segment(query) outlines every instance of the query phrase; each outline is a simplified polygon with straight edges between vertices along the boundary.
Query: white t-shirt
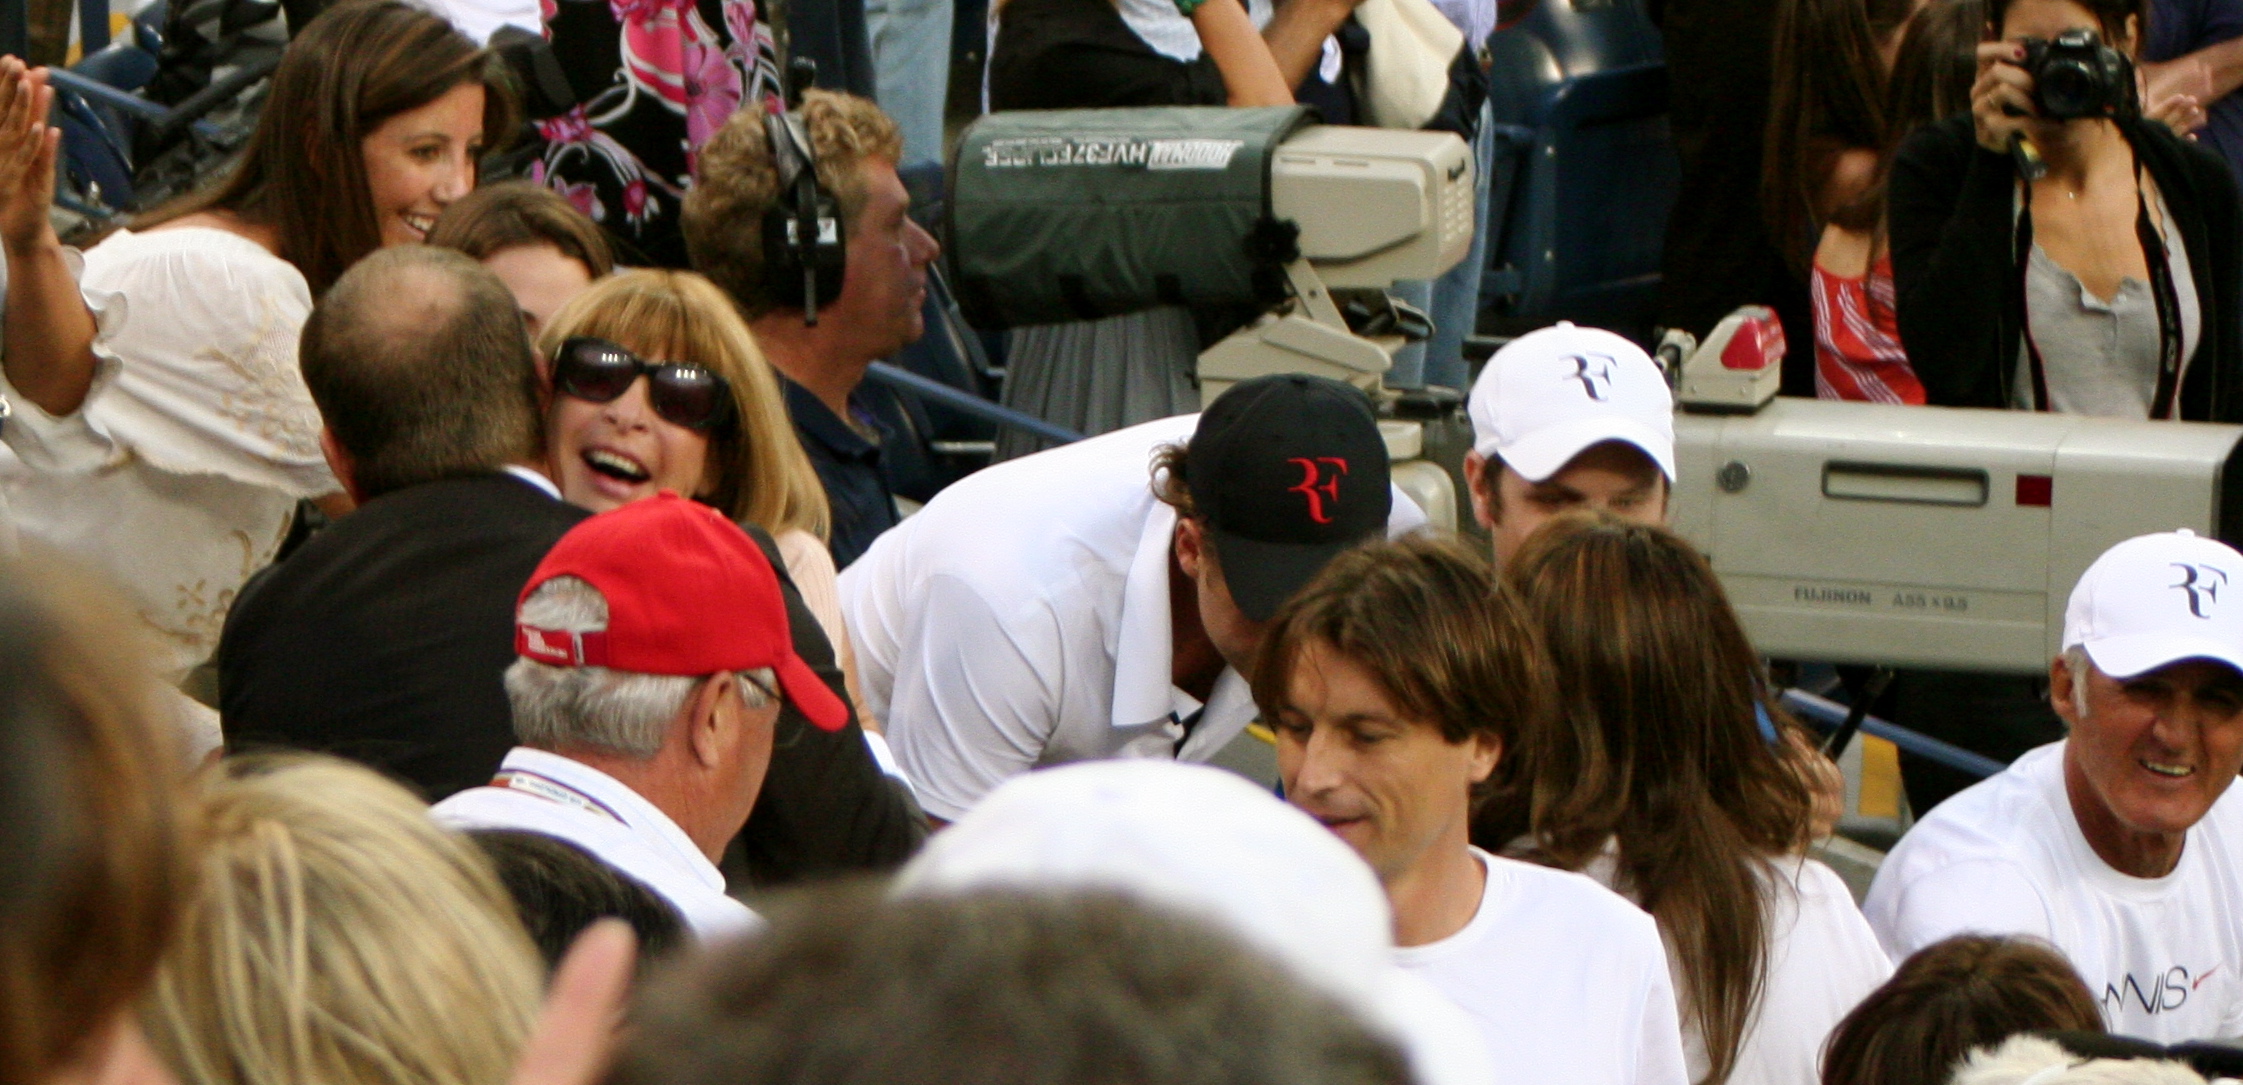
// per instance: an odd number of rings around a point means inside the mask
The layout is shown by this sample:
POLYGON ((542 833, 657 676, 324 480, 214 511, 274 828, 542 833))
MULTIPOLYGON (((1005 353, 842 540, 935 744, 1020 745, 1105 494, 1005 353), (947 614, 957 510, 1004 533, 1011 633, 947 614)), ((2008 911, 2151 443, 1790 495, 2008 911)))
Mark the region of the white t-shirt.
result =
MULTIPOLYGON (((1186 743, 1180 723, 1203 706, 1173 685, 1169 566, 1176 513, 1152 494, 1150 466, 1157 448, 1191 438, 1197 414, 1150 422, 991 467, 953 484, 922 510, 882 535, 840 578, 843 613, 868 710, 886 723, 888 741, 928 814, 954 821, 1002 780, 1039 766, 1114 756, 1157 756, 1204 762, 1236 737, 1256 713, 1246 681, 1226 667, 1186 743)), ((1424 525, 1424 515, 1397 489, 1388 529, 1397 535, 1424 525)))
POLYGON ((1487 876, 1479 908, 1464 929, 1435 943, 1396 949, 1398 963, 1453 1000, 1479 1024, 1499 1080, 1574 1085, 1688 1085, 1674 993, 1657 927, 1649 915, 1585 876, 1497 857, 1474 847, 1487 876))
MULTIPOLYGON (((1727 1085, 1795 1085, 1819 1080, 1821 1049, 1830 1031, 1849 1012, 1892 975, 1893 966, 1842 880, 1827 865, 1803 856, 1765 862, 1761 870, 1768 938, 1765 975, 1760 1000, 1741 1040, 1727 1085)), ((1702 1080, 1711 1066, 1702 1035, 1693 1021, 1683 1027, 1690 1081, 1702 1080)), ((1584 872, 1604 885, 1615 884, 1618 855, 1611 847, 1584 872)))
MULTIPOLYGON (((1116 0, 1116 9, 1128 27, 1153 50, 1178 61, 1189 63, 1201 57, 1203 48, 1194 25, 1190 19, 1180 14, 1173 0, 1116 0)), ((1264 28, 1274 15, 1273 0, 1244 0, 1250 20, 1257 29, 1264 28)), ((991 5, 992 19, 996 17, 998 7, 991 5)))
POLYGON ((175 680, 211 654, 234 597, 250 575, 271 562, 288 531, 297 500, 340 491, 317 444, 322 422, 298 369, 296 345, 313 300, 299 271, 244 237, 212 228, 178 227, 140 234, 122 230, 84 255, 79 289, 96 318, 94 386, 79 412, 56 418, 6 387, 15 414, 0 431, 13 455, 0 459, 0 483, 21 532, 101 569, 118 585, 169 652, 162 669, 175 680))
POLYGON ((744 904, 726 895, 723 875, 668 816, 622 782, 581 762, 529 747, 515 747, 503 760, 499 774, 513 778, 513 787, 483 786, 459 792, 434 805, 430 814, 441 823, 457 829, 512 829, 541 833, 570 842, 640 882, 674 906, 698 939, 705 941, 761 930, 763 921, 744 904))
POLYGON ((1942 938, 1965 932, 2030 935, 2046 940, 2065 953, 2097 998, 2110 1031, 2166 1043, 2243 1036, 2243 850, 2243 798, 2232 785, 2188 834, 2176 870, 2160 879, 2134 878, 2114 870, 2094 853, 2076 823, 2063 780, 2064 741, 2030 751, 2005 770, 1945 801, 1910 831, 1887 857, 1864 904, 1870 923, 1896 961, 1942 938))

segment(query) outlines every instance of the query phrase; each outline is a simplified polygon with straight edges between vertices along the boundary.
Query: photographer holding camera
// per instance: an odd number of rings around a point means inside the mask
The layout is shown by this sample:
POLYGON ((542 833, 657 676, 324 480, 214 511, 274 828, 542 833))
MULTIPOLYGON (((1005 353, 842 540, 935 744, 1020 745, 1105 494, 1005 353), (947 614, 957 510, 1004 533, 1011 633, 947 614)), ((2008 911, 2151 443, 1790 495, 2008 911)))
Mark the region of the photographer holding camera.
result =
POLYGON ((2143 19, 2142 0, 1989 0, 1970 112, 1921 128, 1902 144, 1891 167, 1889 209, 1899 328, 1908 355, 1934 405, 2014 408, 2151 419, 2243 421, 2243 325, 2237 297, 2243 282, 2243 232, 2235 184, 2218 158, 2143 115, 2133 61, 2143 19))

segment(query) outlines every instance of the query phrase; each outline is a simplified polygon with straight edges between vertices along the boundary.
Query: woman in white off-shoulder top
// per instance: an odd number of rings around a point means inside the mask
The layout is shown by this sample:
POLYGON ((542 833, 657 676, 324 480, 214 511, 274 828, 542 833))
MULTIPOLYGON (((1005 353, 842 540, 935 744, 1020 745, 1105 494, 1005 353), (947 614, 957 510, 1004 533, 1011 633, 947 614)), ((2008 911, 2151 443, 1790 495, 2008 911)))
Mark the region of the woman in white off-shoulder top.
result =
POLYGON ((383 245, 419 241, 446 204, 472 188, 481 149, 510 130, 511 105, 495 61, 435 16, 397 0, 351 0, 309 23, 290 45, 276 73, 266 109, 240 163, 222 182, 147 215, 81 254, 62 245, 47 221, 57 132, 42 123, 50 97, 43 72, 0 59, 0 241, 5 243, 4 373, 14 415, 0 435, 14 455, 0 460, 0 472, 20 530, 102 568, 127 591, 141 617, 171 648, 168 670, 182 676, 215 648, 228 606, 248 577, 273 559, 303 498, 339 511, 349 507, 321 452, 322 421, 297 369, 297 339, 315 298, 356 259, 383 245))

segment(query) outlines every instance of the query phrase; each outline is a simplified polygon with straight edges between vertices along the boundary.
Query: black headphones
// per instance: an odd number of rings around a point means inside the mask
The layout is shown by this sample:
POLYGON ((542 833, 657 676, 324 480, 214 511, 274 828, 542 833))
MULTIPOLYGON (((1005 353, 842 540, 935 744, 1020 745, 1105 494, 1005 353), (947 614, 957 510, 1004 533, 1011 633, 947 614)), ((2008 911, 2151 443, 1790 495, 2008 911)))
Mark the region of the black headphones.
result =
POLYGON ((762 225, 765 282, 771 294, 782 306, 802 308, 807 325, 816 325, 819 304, 831 302, 841 292, 845 270, 846 234, 836 199, 818 182, 812 143, 798 113, 803 91, 815 82, 816 64, 806 57, 791 61, 784 110, 765 115, 766 132, 779 182, 778 198, 764 214, 762 225))

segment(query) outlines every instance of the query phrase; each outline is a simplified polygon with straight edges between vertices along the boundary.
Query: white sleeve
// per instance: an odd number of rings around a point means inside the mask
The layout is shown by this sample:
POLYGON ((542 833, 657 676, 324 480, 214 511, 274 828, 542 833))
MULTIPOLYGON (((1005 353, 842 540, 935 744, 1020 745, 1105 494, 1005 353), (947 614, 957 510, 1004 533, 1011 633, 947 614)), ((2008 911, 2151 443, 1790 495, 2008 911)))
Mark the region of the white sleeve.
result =
POLYGON ((1001 614, 971 586, 954 577, 939 574, 926 580, 899 641, 885 723, 892 748, 927 814, 954 821, 997 784, 1034 766, 1055 728, 1058 698, 1048 678, 1060 676, 1057 628, 1048 614, 1032 611, 1001 614))
POLYGON ((1886 885, 1882 874, 1867 900, 1866 918, 1892 962, 1900 963, 1925 946, 1961 933, 2027 935, 2055 942, 2054 920, 2044 895, 2021 867, 2006 859, 1968 859, 1939 866, 1904 881, 1886 885))
MULTIPOLYGON (((0 393, 8 397, 11 412, 5 423, 0 425, 0 438, 30 470, 46 473, 91 473, 113 465, 123 458, 122 453, 90 424, 83 409, 61 416, 51 415, 0 378, 0 393)), ((88 396, 89 402, 115 382, 117 367, 114 360, 98 357, 95 374, 88 396)))
POLYGON ((1392 497, 1386 535, 1390 540, 1402 538, 1427 527, 1430 521, 1425 512, 1400 487, 1389 484, 1392 497))
POLYGON ((1645 982, 1639 985, 1639 1004, 1636 1015, 1641 1024, 1641 1039, 1637 1048, 1635 1072, 1632 1085, 1688 1085, 1691 1081, 1681 1035, 1677 1000, 1663 950, 1650 957, 1645 982))
MULTIPOLYGON (((91 472, 111 465, 118 456, 109 442, 89 425, 82 410, 61 416, 51 415, 17 391, 0 375, 0 394, 7 397, 11 412, 5 423, 0 423, 0 438, 30 470, 52 473, 91 472)), ((98 357, 87 399, 93 399, 115 381, 117 366, 113 358, 98 357)), ((65 247, 65 258, 74 276, 82 276, 84 260, 78 249, 65 247)), ((4 299, 7 280, 7 262, 0 259, 0 299, 4 299)))
POLYGON ((115 381, 89 400, 82 412, 101 436, 160 469, 182 475, 211 474, 280 491, 294 498, 312 498, 339 491, 318 444, 322 421, 301 376, 296 346, 312 305, 307 285, 293 266, 262 252, 251 255, 222 239, 208 246, 181 244, 154 251, 105 252, 107 244, 88 253, 80 290, 98 322, 93 348, 98 359, 117 368, 115 381))

